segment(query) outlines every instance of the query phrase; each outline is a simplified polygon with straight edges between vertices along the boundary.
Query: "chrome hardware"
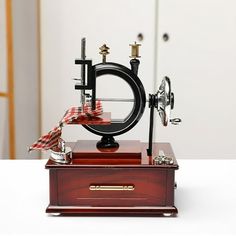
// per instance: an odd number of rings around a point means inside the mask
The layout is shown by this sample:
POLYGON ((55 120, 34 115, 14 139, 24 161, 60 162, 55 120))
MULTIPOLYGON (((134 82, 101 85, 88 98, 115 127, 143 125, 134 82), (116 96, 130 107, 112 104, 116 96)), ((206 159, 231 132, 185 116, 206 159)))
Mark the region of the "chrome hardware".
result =
POLYGON ((170 217, 174 214, 172 213, 163 213, 163 216, 166 217, 170 217))
POLYGON ((89 94, 85 94, 85 104, 89 104, 88 103, 90 104, 92 99, 92 96, 89 94))
POLYGON ((55 216, 60 216, 61 214, 62 213, 54 212, 52 213, 50 213, 50 215, 55 216))
POLYGON ((72 153, 71 148, 67 147, 65 147, 65 151, 64 152, 60 151, 55 151, 51 149, 50 151, 51 151, 50 159, 55 162, 58 163, 63 164, 70 163, 72 157, 72 153))
POLYGON ((174 159, 170 157, 166 157, 165 159, 165 163, 163 164, 169 165, 173 165, 174 164, 173 160, 174 159))
POLYGON ((165 156, 164 152, 163 150, 159 150, 159 155, 153 159, 153 160, 154 165, 164 165, 162 164, 169 165, 173 165, 174 163, 173 159, 174 158, 165 156))
POLYGON ((156 107, 158 111, 163 125, 166 126, 167 126, 169 121, 170 122, 172 123, 170 124, 177 125, 181 122, 181 119, 179 118, 175 118, 171 119, 171 110, 175 109, 174 108, 174 94, 171 90, 171 82, 169 78, 168 77, 164 77, 158 91, 156 95, 157 97, 157 101, 155 101, 155 107, 156 107))
POLYGON ((173 93, 171 91, 171 83, 169 78, 168 77, 164 77, 157 93, 158 101, 156 105, 156 107, 158 111, 163 125, 166 126, 168 125, 168 122, 170 118, 171 109, 174 105, 173 93))
POLYGON ((105 185, 90 185, 89 188, 89 190, 94 191, 133 191, 135 189, 134 185, 109 185, 111 186, 105 185))
POLYGON ((108 102, 134 102, 135 100, 131 98, 132 99, 120 98, 97 98, 96 100, 108 102))
POLYGON ((57 150, 50 149, 51 153, 50 158, 51 160, 57 163, 64 164, 70 163, 70 162, 72 158, 72 151, 70 147, 66 147, 65 145, 65 141, 64 140, 60 140, 58 145, 57 150))
POLYGON ((159 150, 159 157, 165 158, 165 155, 163 150, 159 150))
POLYGON ((179 125, 180 122, 181 124, 182 120, 179 118, 172 118, 174 119, 170 119, 171 124, 175 125, 179 125))

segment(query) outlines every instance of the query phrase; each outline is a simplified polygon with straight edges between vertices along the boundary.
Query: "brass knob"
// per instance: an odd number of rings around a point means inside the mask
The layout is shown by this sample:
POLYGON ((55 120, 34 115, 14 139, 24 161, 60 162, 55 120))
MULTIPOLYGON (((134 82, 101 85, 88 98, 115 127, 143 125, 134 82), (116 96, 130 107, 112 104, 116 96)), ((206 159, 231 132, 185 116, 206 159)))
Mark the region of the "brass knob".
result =
POLYGON ((130 58, 137 59, 135 58, 140 58, 139 53, 139 48, 141 45, 142 44, 137 44, 136 42, 133 44, 128 45, 131 46, 131 54, 130 58))
POLYGON ((102 62, 105 63, 106 63, 106 55, 110 54, 111 53, 107 50, 111 49, 105 44, 104 44, 99 48, 100 50, 99 54, 103 55, 102 56, 102 62))

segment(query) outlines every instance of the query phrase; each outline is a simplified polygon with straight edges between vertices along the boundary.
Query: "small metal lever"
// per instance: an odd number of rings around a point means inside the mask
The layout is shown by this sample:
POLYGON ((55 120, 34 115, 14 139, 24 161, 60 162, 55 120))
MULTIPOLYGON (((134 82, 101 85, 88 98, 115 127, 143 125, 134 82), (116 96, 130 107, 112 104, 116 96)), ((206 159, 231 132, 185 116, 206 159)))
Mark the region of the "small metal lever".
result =
POLYGON ((171 124, 175 125, 179 125, 180 122, 181 124, 182 120, 179 118, 172 118, 174 119, 170 119, 171 124))

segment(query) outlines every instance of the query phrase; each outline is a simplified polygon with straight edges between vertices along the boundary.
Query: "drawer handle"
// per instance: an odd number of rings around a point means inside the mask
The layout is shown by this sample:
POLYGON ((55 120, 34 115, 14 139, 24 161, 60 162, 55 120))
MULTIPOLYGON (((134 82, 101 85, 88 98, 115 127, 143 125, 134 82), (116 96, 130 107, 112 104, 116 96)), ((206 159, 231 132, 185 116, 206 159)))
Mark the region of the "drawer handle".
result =
POLYGON ((135 189, 134 185, 90 185, 89 188, 89 190, 94 191, 133 191, 135 189))

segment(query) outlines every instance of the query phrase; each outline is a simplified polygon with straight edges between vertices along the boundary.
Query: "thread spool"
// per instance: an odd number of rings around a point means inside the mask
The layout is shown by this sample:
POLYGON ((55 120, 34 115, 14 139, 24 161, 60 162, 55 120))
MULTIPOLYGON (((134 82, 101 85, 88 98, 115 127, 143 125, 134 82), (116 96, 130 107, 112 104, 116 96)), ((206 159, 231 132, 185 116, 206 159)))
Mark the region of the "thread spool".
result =
POLYGON ((131 54, 130 58, 137 59, 135 58, 140 58, 139 53, 139 48, 141 45, 142 44, 137 44, 136 42, 133 44, 128 45, 131 46, 131 54))

